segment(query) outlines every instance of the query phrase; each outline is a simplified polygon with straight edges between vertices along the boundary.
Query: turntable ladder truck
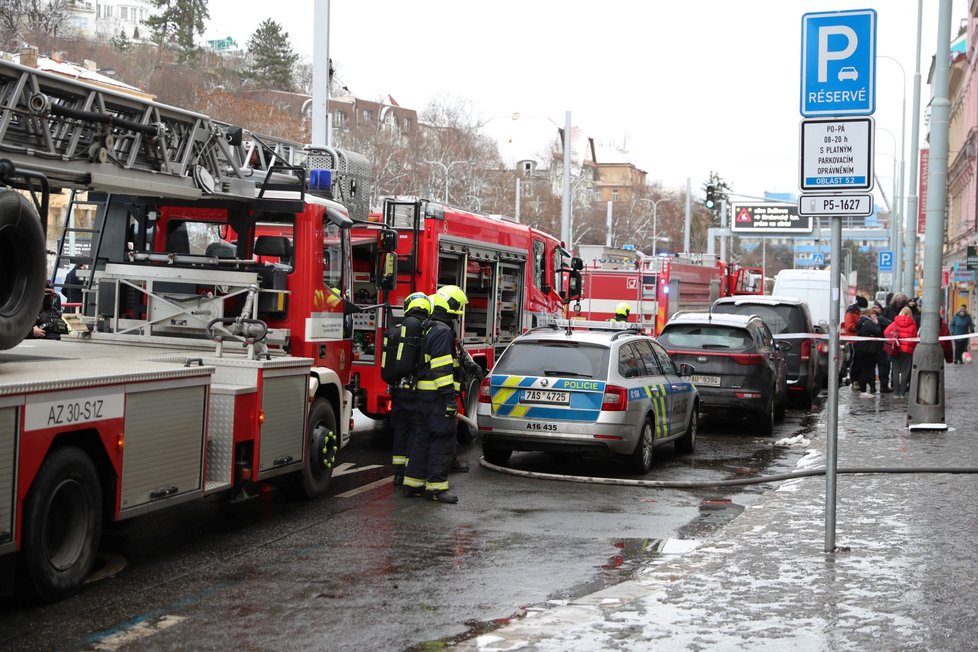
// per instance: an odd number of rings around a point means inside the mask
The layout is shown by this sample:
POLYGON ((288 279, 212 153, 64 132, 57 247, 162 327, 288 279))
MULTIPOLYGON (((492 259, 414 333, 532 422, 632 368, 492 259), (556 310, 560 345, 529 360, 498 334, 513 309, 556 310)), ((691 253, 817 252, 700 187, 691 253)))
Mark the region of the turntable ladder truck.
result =
POLYGON ((103 525, 217 494, 239 499, 260 483, 280 484, 309 498, 326 493, 338 450, 349 441, 355 388, 351 388, 352 333, 349 318, 351 216, 366 218, 369 168, 363 156, 331 148, 313 148, 257 135, 199 114, 0 60, 0 586, 6 594, 18 589, 48 602, 76 592, 93 566, 103 525), (39 309, 46 276, 44 219, 51 191, 71 191, 64 231, 71 232, 74 203, 96 207, 94 226, 74 235, 91 238, 85 254, 59 249, 58 258, 82 266, 83 302, 79 313, 64 315, 75 329, 59 341, 26 339, 39 309), (288 230, 292 237, 256 235, 256 225, 272 223, 288 230))

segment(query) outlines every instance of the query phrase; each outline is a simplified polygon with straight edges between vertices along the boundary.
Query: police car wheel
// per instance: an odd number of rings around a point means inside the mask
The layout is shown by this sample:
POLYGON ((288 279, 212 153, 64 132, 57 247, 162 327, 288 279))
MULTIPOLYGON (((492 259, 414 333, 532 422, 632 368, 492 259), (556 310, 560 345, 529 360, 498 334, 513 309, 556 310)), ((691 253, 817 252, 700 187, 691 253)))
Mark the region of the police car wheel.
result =
POLYGON ((45 460, 29 492, 25 503, 23 537, 23 563, 20 567, 22 587, 27 593, 44 602, 52 602, 72 594, 80 587, 94 565, 102 529, 102 494, 96 469, 89 456, 77 447, 69 446, 54 451, 45 460))
POLYGON ((18 345, 30 331, 35 322, 43 300, 46 268, 44 233, 36 211, 28 199, 16 192, 0 192, 0 351, 18 345))
POLYGON ((310 408, 308 420, 308 451, 305 463, 300 474, 302 494, 308 498, 314 498, 325 494, 330 483, 339 448, 336 418, 331 404, 323 398, 316 398, 310 408))
POLYGON ((654 433, 653 424, 651 418, 645 418, 639 439, 629 461, 629 465, 634 472, 638 474, 646 474, 651 467, 654 442, 654 433))
POLYGON ((486 461, 495 465, 503 465, 507 464, 513 452, 511 449, 501 448, 494 448, 491 447, 483 449, 483 455, 486 461))
MULTIPOLYGON (((477 420, 478 395, 480 382, 477 380, 473 380, 468 385, 466 391, 464 405, 464 412, 465 416, 473 420, 477 420)), ((464 421, 460 420, 458 422, 457 440, 459 444, 465 445, 471 443, 476 439, 477 431, 464 421)))
POLYGON ((678 453, 690 454, 694 453, 698 428, 698 406, 694 405, 686 430, 683 436, 675 441, 675 447, 678 453))

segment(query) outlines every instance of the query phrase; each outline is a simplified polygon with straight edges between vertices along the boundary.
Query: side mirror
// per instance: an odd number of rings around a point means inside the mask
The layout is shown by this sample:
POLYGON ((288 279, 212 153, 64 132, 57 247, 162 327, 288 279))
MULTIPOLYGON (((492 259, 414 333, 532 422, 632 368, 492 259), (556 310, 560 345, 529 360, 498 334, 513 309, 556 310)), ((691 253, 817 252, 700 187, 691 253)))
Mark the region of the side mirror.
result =
POLYGON ((792 345, 790 341, 782 340, 777 342, 776 341, 776 346, 780 351, 785 352, 792 350, 792 345))
POLYGON ((398 232, 393 229, 383 229, 380 234, 379 245, 381 252, 388 253, 395 252, 397 247, 398 239, 398 232))
POLYGON ((813 329, 815 333, 820 334, 825 334, 825 329, 820 325, 813 325, 813 329))
POLYGON ((393 291, 397 285, 397 255, 392 252, 386 252, 382 254, 381 263, 381 273, 378 280, 378 289, 385 291, 393 291))
POLYGON ((554 289, 548 284, 544 284, 541 289, 545 294, 549 294, 554 289))
POLYGON ((679 375, 682 377, 688 377, 692 376, 695 372, 695 367, 687 363, 680 363, 679 368, 679 375))
POLYGON ((582 276, 577 270, 569 272, 568 277, 568 285, 567 294, 564 301, 568 302, 580 298, 582 294, 582 276))
POLYGON ((571 257, 571 269, 575 271, 583 270, 584 266, 582 259, 578 257, 571 257))

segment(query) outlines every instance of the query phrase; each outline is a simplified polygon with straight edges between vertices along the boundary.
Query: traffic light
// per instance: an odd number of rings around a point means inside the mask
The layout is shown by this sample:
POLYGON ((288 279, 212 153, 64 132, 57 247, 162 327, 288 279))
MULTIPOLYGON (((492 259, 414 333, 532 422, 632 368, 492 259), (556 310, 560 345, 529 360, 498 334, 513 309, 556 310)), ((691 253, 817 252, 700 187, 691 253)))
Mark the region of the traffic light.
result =
POLYGON ((711 184, 706 186, 706 198, 704 203, 707 208, 711 209, 715 208, 716 204, 716 197, 715 186, 711 184))

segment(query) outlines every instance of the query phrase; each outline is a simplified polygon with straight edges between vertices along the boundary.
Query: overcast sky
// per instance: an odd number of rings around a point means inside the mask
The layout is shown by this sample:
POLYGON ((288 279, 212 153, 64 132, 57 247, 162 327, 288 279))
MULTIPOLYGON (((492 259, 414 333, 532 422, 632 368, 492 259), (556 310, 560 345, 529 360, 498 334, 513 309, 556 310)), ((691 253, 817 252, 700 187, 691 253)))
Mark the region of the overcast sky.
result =
MULTIPOLYGON (((546 116, 562 125, 569 109, 574 123, 599 142, 624 147, 629 160, 668 187, 681 187, 690 176, 695 193, 714 169, 739 193, 798 192, 801 17, 806 12, 872 8, 878 12, 877 54, 899 60, 906 74, 907 140, 909 150, 917 7, 916 0, 662 0, 585 2, 581 0, 415 0, 331 0, 330 51, 338 77, 358 98, 375 99, 391 94, 401 105, 419 110, 433 100, 446 97, 463 98, 500 138, 515 111, 524 116, 546 116)), ((295 52, 312 60, 313 0, 270 3, 265 0, 211 0, 207 38, 231 36, 243 46, 261 21, 273 17, 290 34, 295 52)), ((878 59, 875 124, 895 135, 899 159, 904 76, 895 61, 878 59)), ((921 91, 924 106, 931 97, 926 75, 936 47, 938 0, 923 0, 921 91)), ((889 194, 893 173, 894 138, 880 130, 876 158, 877 175, 889 194)), ((967 0, 953 0, 952 37, 967 14, 967 0)))

